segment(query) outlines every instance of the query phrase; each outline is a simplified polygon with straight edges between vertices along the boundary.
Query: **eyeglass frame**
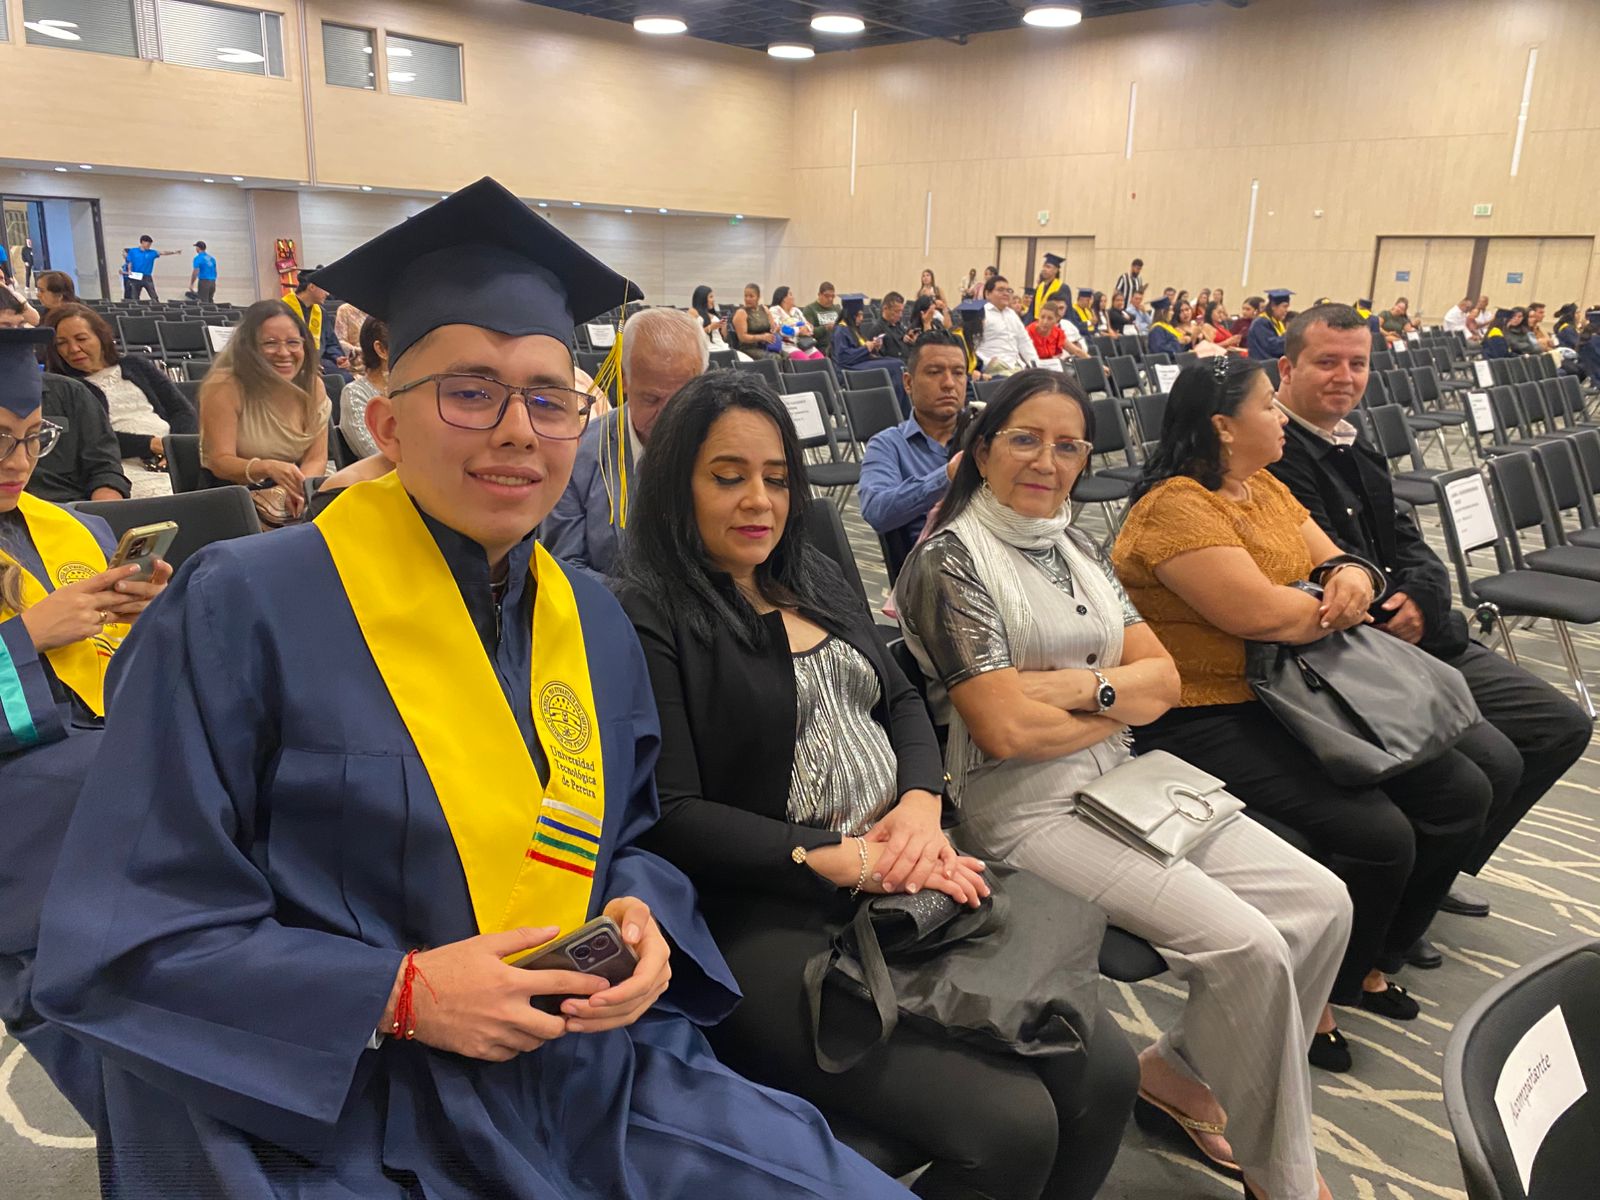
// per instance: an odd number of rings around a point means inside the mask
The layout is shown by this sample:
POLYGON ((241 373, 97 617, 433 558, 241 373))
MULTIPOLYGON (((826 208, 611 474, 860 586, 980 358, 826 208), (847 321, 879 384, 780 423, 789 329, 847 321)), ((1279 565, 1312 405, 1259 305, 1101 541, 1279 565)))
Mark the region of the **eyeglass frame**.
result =
MULTIPOLYGON (((1093 443, 1087 439, 1073 438, 1047 440, 1034 431, 1018 427, 1007 427, 990 434, 989 441, 991 446, 1006 434, 1021 434, 1039 439, 1041 447, 1047 446, 1051 447, 1051 460, 1054 465, 1064 465, 1056 454, 1055 449, 1063 440, 1075 446, 1084 447, 1082 461, 1086 464, 1091 461, 1094 453, 1093 443)), ((1022 461, 1038 460, 1039 454, 1037 450, 1022 461)), ((1016 452, 1008 444, 1008 448, 1015 457, 1016 452)))
POLYGON ((65 427, 45 419, 34 433, 18 438, 10 434, 0 433, 0 445, 9 440, 13 444, 0 453, 0 464, 6 462, 19 447, 25 447, 29 441, 41 440, 47 432, 55 435, 48 449, 41 449, 38 454, 28 455, 24 448, 24 456, 35 463, 50 453, 59 443, 60 437, 65 433, 65 427))
POLYGON ((491 376, 465 372, 445 372, 424 376, 388 393, 390 399, 429 383, 436 384, 435 405, 439 419, 452 428, 476 432, 486 432, 497 428, 504 419, 512 399, 520 397, 529 415, 530 426, 534 425, 530 398, 543 390, 559 390, 587 396, 587 401, 577 414, 582 420, 577 433, 569 437, 551 434, 534 429, 538 436, 554 441, 575 441, 581 438, 586 429, 596 398, 575 388, 553 388, 547 385, 516 386, 491 376), (496 384, 507 389, 507 395, 491 424, 480 427, 458 425, 443 416, 442 399, 436 385, 446 379, 469 379, 496 384))

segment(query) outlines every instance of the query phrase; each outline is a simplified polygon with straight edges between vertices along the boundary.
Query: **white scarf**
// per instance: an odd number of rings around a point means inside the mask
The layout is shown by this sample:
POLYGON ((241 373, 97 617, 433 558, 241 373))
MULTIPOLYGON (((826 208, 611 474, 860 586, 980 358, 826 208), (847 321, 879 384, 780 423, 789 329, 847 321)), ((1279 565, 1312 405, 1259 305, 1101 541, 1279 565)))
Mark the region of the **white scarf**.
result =
MULTIPOLYGON (((1013 663, 1021 663, 1034 634, 1035 618, 1014 559, 1006 547, 1025 552, 1056 548, 1068 563, 1076 595, 1106 635, 1106 650, 1100 661, 1105 668, 1120 665, 1123 644, 1122 604, 1098 562, 1085 552, 1067 532, 1070 527, 1070 503, 1065 503, 1054 517, 1029 518, 1000 503, 986 483, 973 496, 964 511, 946 527, 959 538, 973 558, 978 577, 988 591, 1002 619, 1013 663)), ((958 803, 968 771, 982 758, 957 710, 952 703, 947 755, 951 797, 958 803)))

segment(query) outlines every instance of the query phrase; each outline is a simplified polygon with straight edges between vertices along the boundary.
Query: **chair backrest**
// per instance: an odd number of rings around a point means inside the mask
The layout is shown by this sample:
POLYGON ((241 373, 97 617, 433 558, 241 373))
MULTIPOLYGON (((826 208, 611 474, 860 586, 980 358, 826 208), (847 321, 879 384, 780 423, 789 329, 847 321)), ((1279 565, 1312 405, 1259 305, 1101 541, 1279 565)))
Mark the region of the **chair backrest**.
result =
POLYGON ((1449 350, 1448 344, 1440 343, 1429 346, 1429 356, 1436 370, 1441 378, 1449 376, 1455 368, 1449 350))
POLYGON ((711 350, 709 358, 709 369, 721 369, 734 367, 738 361, 736 352, 730 348, 726 350, 711 350))
POLYGON ((1155 392, 1137 396, 1133 400, 1135 419, 1142 442, 1151 443, 1159 441, 1168 404, 1168 397, 1166 393, 1155 392))
POLYGON ((1004 379, 974 380, 974 390, 977 398, 980 402, 987 403, 992 399, 994 394, 1004 383, 1004 379))
POLYGON ((212 360, 209 356, 204 358, 192 358, 184 361, 182 368, 185 380, 197 382, 203 379, 212 366, 212 360))
POLYGON ((577 367, 592 379, 597 378, 608 352, 589 349, 581 349, 576 352, 577 367))
POLYGON ((850 418, 851 427, 859 441, 864 445, 880 432, 898 425, 901 420, 898 400, 891 386, 873 388, 849 389, 842 395, 850 418))
POLYGON ((1122 352, 1119 348, 1119 339, 1116 335, 1104 334, 1097 334, 1090 339, 1093 348, 1100 358, 1108 360, 1122 352))
POLYGON ((1199 357, 1194 351, 1180 351, 1175 356, 1175 363, 1181 368, 1186 368, 1195 364, 1199 361, 1199 357))
POLYGON ((1546 547, 1560 544, 1561 539, 1553 517, 1548 508, 1534 468, 1532 456, 1525 451, 1494 456, 1487 463, 1511 546, 1513 560, 1520 569, 1523 565, 1519 533, 1524 530, 1539 528, 1546 547))
POLYGON ((800 446, 804 451, 826 447, 831 461, 836 462, 842 461, 843 457, 840 449, 828 399, 821 392, 792 386, 785 389, 784 398, 795 421, 800 446), (816 410, 818 420, 814 422, 809 419, 809 412, 798 409, 801 401, 789 402, 788 397, 809 397, 816 410), (806 433, 808 427, 814 432, 806 433))
POLYGON ((1538 380, 1548 379, 1556 377, 1556 365, 1553 359, 1546 353, 1530 357, 1527 361, 1531 378, 1538 380))
POLYGON ((198 414, 199 408, 199 397, 201 386, 201 380, 186 379, 176 382, 175 386, 186 396, 198 414))
POLYGON ((1270 381, 1275 390, 1281 388, 1282 382, 1278 360, 1271 358, 1260 360, 1260 365, 1270 381))
POLYGON ((1372 372, 1386 372, 1395 368, 1395 358, 1391 351, 1386 349, 1375 351, 1370 356, 1368 369, 1372 372))
POLYGON ((1582 412, 1574 413, 1568 406, 1567 395, 1562 386, 1559 378, 1540 380, 1539 387, 1543 396, 1546 409, 1556 416, 1564 428, 1571 429, 1582 419, 1582 412))
POLYGON ((161 349, 164 355, 197 356, 209 358, 212 354, 205 333, 205 326, 197 321, 184 321, 178 322, 158 321, 156 326, 161 349))
POLYGON ((1572 434, 1567 440, 1576 453, 1585 483, 1592 495, 1600 494, 1600 430, 1581 430, 1572 434))
POLYGON ((1111 389, 1102 363, 1096 357, 1074 358, 1072 364, 1078 380, 1086 394, 1092 395, 1098 393, 1110 395, 1111 389))
POLYGON ((1361 402, 1364 406, 1374 407, 1393 403, 1386 383, 1384 374, 1376 370, 1371 370, 1368 375, 1366 387, 1361 402))
POLYGON ((781 391, 782 374, 780 361, 776 357, 767 356, 747 362, 738 364, 738 369, 759 375, 767 381, 774 391, 781 391))
POLYGON ((1420 405, 1425 408, 1438 405, 1441 398, 1441 391, 1438 374, 1432 365, 1424 365, 1411 367, 1411 376, 1415 392, 1420 405))
POLYGON ((125 349, 160 349, 160 339, 157 321, 154 317, 123 315, 117 317, 116 323, 121 343, 125 349))
POLYGON ((337 469, 342 469, 359 461, 361 457, 342 433, 339 425, 331 425, 329 436, 329 450, 337 469))
POLYGON ((1126 465, 1134 465, 1136 461, 1126 438, 1126 428, 1123 421, 1121 400, 1109 397, 1090 400, 1095 422, 1094 453, 1096 457, 1121 453, 1126 465))
POLYGON ((1456 571, 1459 594, 1465 606, 1476 608, 1479 602, 1466 556, 1471 552, 1487 548, 1493 548, 1498 568, 1503 571, 1512 566, 1506 533, 1498 507, 1491 495, 1486 477, 1479 467, 1465 467, 1442 473, 1433 480, 1438 500, 1437 508, 1448 552, 1456 571))
POLYGON ((1558 1102, 1537 1103, 1539 1086, 1559 1087, 1558 1079, 1600 1079, 1600 941, 1567 944, 1522 966, 1487 990, 1456 1023, 1446 1047, 1443 1069, 1444 1102, 1471 1200, 1562 1200, 1593 1195, 1600 1170, 1600 1098, 1593 1086, 1556 1116, 1525 1163, 1532 1187, 1525 1191, 1498 1094, 1504 1077, 1523 1078, 1511 1119, 1560 1108, 1558 1102), (1561 1060, 1538 1069, 1545 1058, 1561 1060))
POLYGON ((1125 333, 1117 337, 1118 355, 1130 357, 1137 361, 1141 359, 1143 354, 1143 347, 1137 334, 1125 333))
POLYGON ((843 371, 843 390, 862 388, 893 387, 893 380, 888 370, 880 367, 874 368, 859 368, 843 371))
POLYGON ((1496 441, 1502 441, 1513 435, 1528 437, 1531 433, 1513 385, 1497 385, 1489 389, 1489 398, 1497 426, 1496 441))
POLYGON ((168 495, 110 501, 82 502, 75 505, 76 511, 103 517, 119 537, 129 529, 148 524, 171 520, 180 527, 166 558, 175 569, 202 547, 211 543, 261 532, 255 506, 246 488, 234 485, 203 490, 189 490, 168 495))
POLYGON ((1514 383, 1527 382, 1531 377, 1524 359, 1518 357, 1501 360, 1505 362, 1508 381, 1514 383))
POLYGON ((1137 361, 1131 356, 1119 355, 1108 358, 1106 365, 1113 387, 1118 395, 1136 394, 1144 391, 1144 381, 1140 374, 1137 361))
POLYGON ((1564 397, 1564 406, 1573 425, 1586 420, 1586 406, 1579 380, 1573 375, 1558 375, 1554 381, 1564 397))
POLYGON ((163 452, 167 463, 170 482, 174 493, 197 492, 203 488, 199 446, 200 438, 198 434, 169 434, 163 437, 163 452))
POLYGON ((1528 418, 1530 430, 1537 434, 1556 435, 1562 431, 1555 410, 1548 404, 1540 382, 1529 382, 1514 385, 1519 404, 1528 418))
POLYGON ((1597 519, 1592 494, 1584 477, 1572 438, 1542 442, 1533 447, 1532 451, 1539 474, 1543 482, 1548 503, 1556 513, 1575 513, 1582 528, 1590 528, 1596 525, 1597 519))
POLYGON ((1401 406, 1409 412, 1416 413, 1419 407, 1413 381, 1408 368, 1397 368, 1385 373, 1384 380, 1390 394, 1391 402, 1401 406))
POLYGON ((1421 470, 1426 466, 1423 456, 1405 419, 1404 410, 1394 403, 1369 407, 1365 411, 1373 437, 1381 454, 1390 461, 1404 457, 1409 458, 1413 470, 1421 470))
POLYGON ((837 507, 825 497, 814 497, 808 502, 805 517, 807 534, 813 544, 839 566, 847 581, 860 596, 864 605, 868 603, 865 587, 837 507))

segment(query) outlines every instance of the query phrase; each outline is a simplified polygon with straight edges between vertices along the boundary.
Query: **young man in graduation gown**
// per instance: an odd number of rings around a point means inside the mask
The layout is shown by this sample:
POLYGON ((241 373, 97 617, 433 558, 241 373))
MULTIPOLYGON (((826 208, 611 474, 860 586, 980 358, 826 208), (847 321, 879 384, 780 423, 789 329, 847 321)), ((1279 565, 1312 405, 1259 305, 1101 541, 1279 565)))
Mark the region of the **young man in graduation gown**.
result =
POLYGON ((62 429, 43 416, 43 381, 35 351, 54 337, 50 329, 0 329, 0 1022, 29 1050, 66 1097, 91 1125, 97 1119, 100 1091, 99 1065, 92 1050, 40 1019, 30 998, 40 910, 72 808, 101 740, 105 672, 137 612, 164 587, 171 573, 164 562, 144 584, 127 579, 137 567, 107 568, 117 542, 103 519, 70 512, 25 490, 39 462, 57 446, 62 429))
POLYGON ((347 488, 312 525, 210 546, 187 565, 118 661, 105 748, 84 790, 46 906, 36 991, 39 1008, 104 1054, 103 1189, 108 1196, 616 1200, 688 1197, 891 1197, 906 1193, 834 1140, 814 1108, 736 1076, 714 1060, 696 1024, 720 1020, 737 996, 681 873, 634 844, 658 814, 652 776, 659 733, 643 656, 622 610, 598 582, 560 566, 530 536, 566 486, 589 397, 573 389, 573 325, 641 294, 491 180, 483 180, 359 248, 324 273, 329 286, 390 327, 390 395, 373 400, 367 419, 394 472, 347 488), (582 973, 519 969, 507 963, 602 912, 616 921, 639 964, 619 985, 582 973))
POLYGON ((1067 320, 1078 329, 1086 341, 1090 337, 1100 332, 1097 316, 1092 307, 1094 292, 1092 288, 1081 288, 1077 291, 1075 303, 1067 314, 1067 320))
POLYGON ((1260 361, 1276 361, 1284 356, 1285 321, 1292 292, 1284 289, 1274 289, 1267 292, 1265 306, 1249 327, 1246 338, 1246 345, 1249 358, 1260 361))
POLYGON ((1065 299, 1067 293, 1060 277, 1060 270, 1065 258, 1051 253, 1045 253, 1043 263, 1040 270, 1040 280, 1034 289, 1030 303, 1030 319, 1037 321, 1041 313, 1050 301, 1058 297, 1065 299))

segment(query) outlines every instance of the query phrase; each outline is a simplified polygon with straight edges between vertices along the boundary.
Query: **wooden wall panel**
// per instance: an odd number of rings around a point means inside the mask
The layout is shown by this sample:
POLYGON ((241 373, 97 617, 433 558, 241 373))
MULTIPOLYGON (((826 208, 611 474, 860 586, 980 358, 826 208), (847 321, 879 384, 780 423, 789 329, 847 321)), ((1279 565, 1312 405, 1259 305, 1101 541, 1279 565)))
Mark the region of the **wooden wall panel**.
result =
MULTIPOLYGON (((1409 294, 1413 301, 1411 310, 1419 319, 1433 324, 1442 323, 1443 315, 1467 294, 1475 241, 1468 238, 1436 238, 1429 241, 1427 260, 1422 285, 1409 294)), ((1585 255, 1582 265, 1586 270, 1587 260, 1585 255)))

